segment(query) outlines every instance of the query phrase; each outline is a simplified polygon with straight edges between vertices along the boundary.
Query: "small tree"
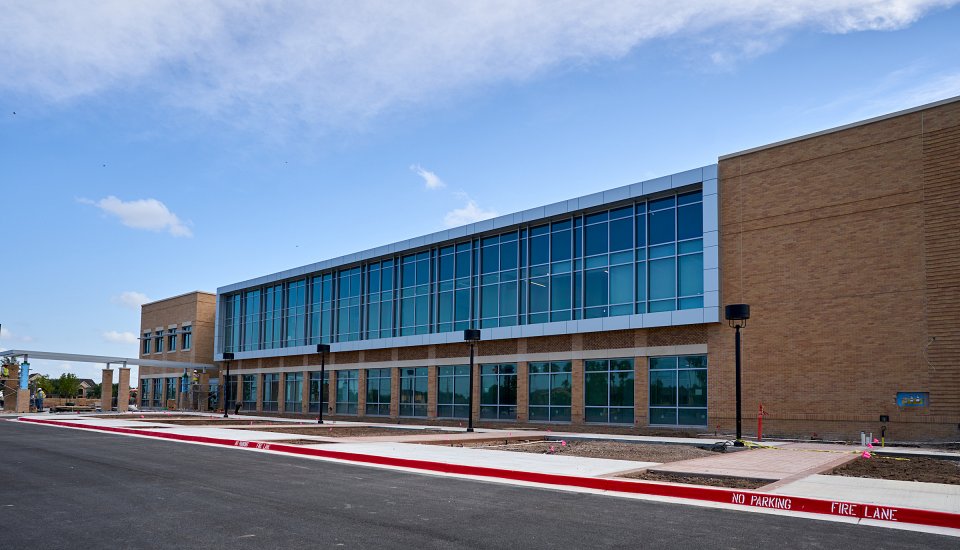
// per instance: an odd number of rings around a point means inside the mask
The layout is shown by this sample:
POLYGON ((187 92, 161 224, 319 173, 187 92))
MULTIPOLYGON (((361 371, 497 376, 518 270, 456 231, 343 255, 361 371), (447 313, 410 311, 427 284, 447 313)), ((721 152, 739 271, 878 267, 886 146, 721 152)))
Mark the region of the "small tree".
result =
POLYGON ((46 395, 52 396, 52 395, 56 394, 56 384, 45 375, 41 375, 36 379, 35 383, 37 388, 43 389, 46 395))
POLYGON ((78 391, 80 387, 80 380, 73 373, 63 373, 58 380, 58 392, 60 396, 68 399, 76 397, 78 391))

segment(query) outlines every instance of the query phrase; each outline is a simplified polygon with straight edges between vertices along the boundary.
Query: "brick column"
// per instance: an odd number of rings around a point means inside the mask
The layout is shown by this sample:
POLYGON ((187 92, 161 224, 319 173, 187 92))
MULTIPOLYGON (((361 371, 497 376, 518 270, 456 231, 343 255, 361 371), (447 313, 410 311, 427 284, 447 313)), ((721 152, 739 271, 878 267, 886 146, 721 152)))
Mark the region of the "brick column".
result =
POLYGON ((525 361, 521 361, 517 363, 517 422, 526 422, 530 420, 529 416, 530 408, 530 364, 525 361))
POLYGON ((108 412, 112 410, 112 390, 113 370, 108 368, 102 369, 101 402, 101 407, 104 412, 108 412))
POLYGON ((428 392, 427 415, 428 418, 437 418, 438 387, 438 374, 439 368, 435 366, 428 367, 428 392))
POLYGON ((336 410, 336 385, 337 371, 333 371, 329 371, 329 381, 327 409, 326 414, 334 414, 336 410))
POLYGON ((301 411, 304 415, 309 413, 310 387, 310 372, 305 370, 302 374, 303 380, 301 395, 301 411))
POLYGON ((584 423, 584 362, 581 358, 572 360, 571 387, 571 423, 575 425, 580 425, 584 423))
POLYGON ((649 382, 648 376, 647 357, 634 357, 634 369, 635 381, 634 379, 635 426, 642 427, 649 425, 648 410, 648 402, 649 394, 648 390, 649 382))
POLYGON ((286 385, 286 381, 287 373, 280 372, 278 380, 278 396, 277 394, 278 412, 281 414, 285 412, 286 385))
POLYGON ((9 368, 9 374, 8 378, 4 380, 4 387, 2 388, 4 405, 3 408, 4 411, 16 411, 17 407, 19 380, 19 365, 11 365, 9 368))
POLYGON ((205 371, 201 371, 197 378, 197 411, 206 412, 209 408, 207 404, 210 397, 210 374, 205 371))
MULTIPOLYGON (((263 403, 265 379, 264 375, 257 374, 255 375, 256 383, 256 402, 255 411, 259 413, 263 411, 263 403)), ((242 378, 238 376, 238 390, 242 392, 242 378)))
POLYGON ((473 406, 470 412, 472 416, 474 425, 476 427, 479 421, 480 399, 481 384, 480 377, 480 363, 475 359, 473 369, 473 382, 471 390, 473 392, 474 400, 473 406))
POLYGON ((399 368, 390 368, 391 384, 391 398, 389 410, 391 418, 399 418, 400 389, 400 373, 399 368))
POLYGON ((30 389, 18 389, 16 395, 17 396, 15 409, 17 413, 30 413, 30 389))
POLYGON ((358 369, 358 396, 357 413, 359 417, 365 416, 366 400, 366 391, 367 369, 362 369, 358 369))
POLYGON ((121 367, 119 370, 118 385, 118 397, 117 404, 118 412, 127 412, 129 408, 130 390, 130 368, 126 367, 121 367))

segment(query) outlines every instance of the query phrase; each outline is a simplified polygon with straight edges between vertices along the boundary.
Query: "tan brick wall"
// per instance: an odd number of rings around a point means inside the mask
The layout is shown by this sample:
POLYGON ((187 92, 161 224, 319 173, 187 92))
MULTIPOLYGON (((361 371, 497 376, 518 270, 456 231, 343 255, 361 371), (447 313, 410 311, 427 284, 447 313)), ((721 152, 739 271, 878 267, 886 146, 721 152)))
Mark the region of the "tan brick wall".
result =
MULTIPOLYGON (((764 425, 798 434, 833 430, 835 434, 879 430, 879 415, 888 414, 894 423, 938 416, 951 427, 954 438, 960 420, 960 102, 720 161, 721 296, 724 303, 746 302, 752 305, 752 316, 744 332, 743 401, 746 434, 755 432, 756 410, 761 400, 769 414, 764 425), (899 411, 894 402, 897 391, 931 391, 931 408, 917 411, 899 411), (937 120, 936 130, 925 122, 937 120)), ((734 416, 733 330, 721 325, 708 326, 710 419, 730 430, 734 416)), ((927 435, 951 431, 948 427, 930 427, 927 435)), ((918 437, 924 430, 911 428, 918 437)))
POLYGON ((417 346, 413 347, 398 348, 398 360, 415 360, 428 358, 429 350, 428 346, 417 346))
POLYGON ((361 417, 365 416, 366 412, 366 391, 367 369, 360 368, 358 372, 358 395, 357 414, 361 417))
POLYGON ((517 422, 525 422, 528 420, 529 406, 529 362, 517 362, 517 422))

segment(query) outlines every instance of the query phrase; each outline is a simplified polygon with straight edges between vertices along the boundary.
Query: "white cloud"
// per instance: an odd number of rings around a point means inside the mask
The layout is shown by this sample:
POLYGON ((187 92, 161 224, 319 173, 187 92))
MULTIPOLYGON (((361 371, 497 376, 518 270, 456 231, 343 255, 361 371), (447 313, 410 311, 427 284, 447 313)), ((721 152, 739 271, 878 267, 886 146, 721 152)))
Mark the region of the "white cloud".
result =
POLYGON ((455 209, 447 213, 444 218, 444 225, 448 228, 459 226, 495 217, 498 215, 494 210, 482 210, 474 200, 467 198, 466 204, 461 208, 455 209))
POLYGON ((92 201, 88 199, 77 199, 81 203, 94 205, 107 213, 117 217, 123 225, 133 228, 155 231, 166 231, 177 237, 192 237, 192 230, 161 202, 153 198, 136 200, 125 202, 113 196, 109 196, 98 201, 92 201))
POLYGON ((122 293, 111 298, 112 302, 123 306, 132 309, 139 311, 141 306, 152 301, 145 294, 135 291, 123 291, 122 293))
POLYGON ((28 335, 22 335, 12 332, 6 328, 0 327, 0 340, 4 341, 4 343, 10 343, 11 341, 15 342, 28 343, 33 341, 33 337, 28 335))
POLYGON ((869 30, 894 30, 908 26, 932 10, 955 4, 957 0, 855 0, 758 2, 754 0, 706 0, 669 3, 655 0, 491 0, 481 3, 438 1, 271 2, 267 0, 155 0, 150 2, 49 0, 42 2, 23 0, 4 3, 4 31, 0 35, 0 90, 38 95, 51 101, 67 101, 94 94, 135 89, 152 93, 164 104, 185 107, 216 119, 265 124, 284 124, 292 120, 323 126, 356 124, 379 113, 405 105, 429 103, 457 92, 503 82, 523 80, 554 68, 620 57, 651 40, 676 38, 705 50, 697 54, 706 63, 728 64, 737 58, 762 55, 800 29, 839 34, 869 30))
POLYGON ((107 331, 102 334, 104 340, 108 342, 115 343, 135 344, 139 341, 136 335, 130 332, 107 331))
POLYGON ((432 190, 441 189, 447 186, 434 172, 425 169, 418 165, 411 165, 410 169, 423 179, 426 188, 432 190))

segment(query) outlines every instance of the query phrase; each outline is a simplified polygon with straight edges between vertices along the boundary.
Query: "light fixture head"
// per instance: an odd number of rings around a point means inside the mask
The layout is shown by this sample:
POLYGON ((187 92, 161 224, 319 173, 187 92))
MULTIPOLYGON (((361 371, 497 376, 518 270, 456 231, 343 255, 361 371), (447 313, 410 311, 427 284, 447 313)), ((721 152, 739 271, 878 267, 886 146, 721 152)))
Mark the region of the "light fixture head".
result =
POLYGON ((465 329, 464 332, 464 341, 469 342, 476 342, 480 341, 481 337, 481 331, 478 329, 465 329))
POLYGON ((322 354, 329 353, 330 351, 330 345, 328 344, 317 344, 317 352, 318 354, 322 354))
POLYGON ((232 352, 226 352, 222 354, 223 356, 223 360, 226 361, 233 360, 234 358, 234 353, 232 352))
POLYGON ((746 325, 746 321, 750 318, 750 306, 747 304, 730 304, 725 306, 725 317, 731 327, 743 327, 746 325))

